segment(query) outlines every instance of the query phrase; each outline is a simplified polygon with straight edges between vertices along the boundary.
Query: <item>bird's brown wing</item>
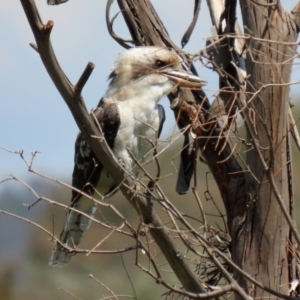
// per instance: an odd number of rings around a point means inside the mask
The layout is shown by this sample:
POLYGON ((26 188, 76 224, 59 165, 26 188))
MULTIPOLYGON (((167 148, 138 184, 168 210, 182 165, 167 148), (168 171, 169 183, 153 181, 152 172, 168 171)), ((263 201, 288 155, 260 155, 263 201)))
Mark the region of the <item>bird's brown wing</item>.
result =
MULTIPOLYGON (((103 167, 101 163, 97 158, 86 141, 82 133, 79 133, 75 143, 75 150, 74 165, 72 186, 77 189, 85 193, 92 195, 95 187, 99 180, 103 167)), ((101 99, 97 108, 92 112, 97 121, 97 125, 100 125, 105 138, 110 148, 114 147, 114 141, 120 126, 120 118, 117 105, 113 102, 105 102, 101 99)), ((72 204, 80 198, 80 193, 74 190, 73 189, 72 198, 72 204)))
MULTIPOLYGON (((94 189, 98 184, 103 166, 92 151, 85 139, 83 135, 79 132, 75 145, 75 161, 72 186, 79 191, 73 190, 71 207, 75 208, 77 211, 70 210, 68 214, 67 220, 63 230, 60 236, 60 242, 71 248, 76 248, 79 244, 83 234, 91 226, 92 220, 96 211, 96 204, 87 197, 81 197, 81 192, 91 195, 94 193, 94 189), (77 212, 78 210, 85 214, 77 212)), ((111 103, 100 101, 99 105, 93 113, 91 117, 96 117, 97 122, 100 126, 109 146, 113 147, 114 141, 120 125, 120 119, 116 103, 111 103)), ((74 254, 58 242, 53 251, 49 261, 49 265, 64 267, 74 254)), ((110 180, 111 188, 115 187, 113 181, 110 180)))

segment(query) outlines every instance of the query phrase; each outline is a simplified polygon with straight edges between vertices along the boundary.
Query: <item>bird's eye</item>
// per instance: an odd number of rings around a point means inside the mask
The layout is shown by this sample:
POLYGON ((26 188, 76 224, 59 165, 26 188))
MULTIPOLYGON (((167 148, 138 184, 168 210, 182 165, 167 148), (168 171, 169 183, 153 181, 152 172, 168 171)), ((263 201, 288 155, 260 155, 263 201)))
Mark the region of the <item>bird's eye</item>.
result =
POLYGON ((160 67, 159 68, 163 67, 167 65, 167 63, 163 61, 158 59, 158 60, 155 61, 155 62, 156 67, 160 67))

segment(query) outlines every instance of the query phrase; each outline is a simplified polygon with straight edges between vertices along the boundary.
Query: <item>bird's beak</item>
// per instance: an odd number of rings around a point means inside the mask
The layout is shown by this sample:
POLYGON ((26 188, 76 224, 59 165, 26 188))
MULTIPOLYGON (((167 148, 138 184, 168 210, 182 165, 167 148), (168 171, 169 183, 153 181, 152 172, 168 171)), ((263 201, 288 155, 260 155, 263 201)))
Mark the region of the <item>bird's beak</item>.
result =
POLYGON ((205 85, 206 85, 207 82, 199 77, 197 76, 192 75, 182 70, 183 71, 173 71, 175 70, 169 71, 166 70, 161 72, 169 78, 175 81, 178 85, 178 87, 193 88, 200 88, 205 85))

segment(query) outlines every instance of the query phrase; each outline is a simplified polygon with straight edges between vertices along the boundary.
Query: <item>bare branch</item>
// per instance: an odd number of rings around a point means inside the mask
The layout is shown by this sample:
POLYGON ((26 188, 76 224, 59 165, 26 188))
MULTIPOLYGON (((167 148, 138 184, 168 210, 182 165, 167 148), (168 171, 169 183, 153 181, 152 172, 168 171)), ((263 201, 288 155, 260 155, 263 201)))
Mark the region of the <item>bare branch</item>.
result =
POLYGON ((96 278, 91 274, 90 273, 89 277, 105 288, 108 292, 109 290, 109 293, 111 293, 114 299, 115 298, 117 300, 118 300, 118 299, 114 292, 104 284, 96 278))
POLYGON ((117 13, 110 21, 110 17, 109 17, 111 6, 113 2, 113 0, 107 0, 106 11, 106 22, 108 31, 112 38, 116 41, 123 47, 126 49, 130 49, 132 47, 129 45, 125 43, 128 42, 133 43, 133 41, 131 40, 126 40, 122 38, 115 34, 115 33, 113 30, 113 23, 119 13, 117 13))
POLYGON ((91 62, 89 62, 74 88, 75 88, 75 93, 79 94, 80 95, 84 86, 88 80, 91 74, 94 69, 95 65, 91 62))
POLYGON ((191 35, 195 27, 199 14, 201 6, 201 0, 195 0, 194 9, 194 15, 192 21, 187 30, 183 36, 181 41, 182 49, 188 43, 191 35))
POLYGON ((83 300, 67 290, 63 288, 59 288, 59 290, 61 290, 65 292, 69 295, 73 297, 73 298, 79 300, 83 300))

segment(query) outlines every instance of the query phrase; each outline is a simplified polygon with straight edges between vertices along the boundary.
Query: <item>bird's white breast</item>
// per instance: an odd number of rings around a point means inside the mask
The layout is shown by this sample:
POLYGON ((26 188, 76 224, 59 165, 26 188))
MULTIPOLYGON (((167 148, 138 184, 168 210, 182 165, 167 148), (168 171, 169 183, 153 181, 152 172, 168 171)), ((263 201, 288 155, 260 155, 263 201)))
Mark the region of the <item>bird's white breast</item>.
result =
MULTIPOLYGON (((157 104, 152 102, 152 103, 147 102, 140 98, 134 98, 131 100, 117 103, 120 116, 120 127, 115 142, 113 150, 116 156, 124 165, 128 171, 132 171, 133 163, 132 154, 139 162, 147 156, 147 154, 152 154, 152 145, 147 139, 151 140, 154 144, 157 137, 157 130, 159 126, 159 114, 157 104)), ((136 174, 136 171, 132 172, 136 174)))

